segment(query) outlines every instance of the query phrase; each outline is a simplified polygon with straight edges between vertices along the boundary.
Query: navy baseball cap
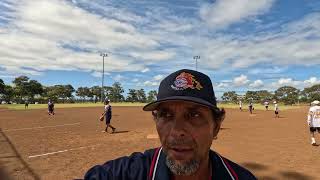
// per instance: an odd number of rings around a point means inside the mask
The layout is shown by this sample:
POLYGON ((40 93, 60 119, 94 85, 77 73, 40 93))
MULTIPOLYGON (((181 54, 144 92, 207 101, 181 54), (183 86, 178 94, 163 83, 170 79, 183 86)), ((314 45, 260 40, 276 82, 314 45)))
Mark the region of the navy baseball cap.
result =
POLYGON ((144 111, 152 111, 156 109, 160 103, 170 101, 185 101, 197 103, 206 106, 210 108, 217 108, 216 99, 211 80, 208 76, 200 72, 192 70, 187 69, 183 69, 175 72, 171 74, 161 81, 158 91, 157 100, 146 105, 143 108, 144 111))

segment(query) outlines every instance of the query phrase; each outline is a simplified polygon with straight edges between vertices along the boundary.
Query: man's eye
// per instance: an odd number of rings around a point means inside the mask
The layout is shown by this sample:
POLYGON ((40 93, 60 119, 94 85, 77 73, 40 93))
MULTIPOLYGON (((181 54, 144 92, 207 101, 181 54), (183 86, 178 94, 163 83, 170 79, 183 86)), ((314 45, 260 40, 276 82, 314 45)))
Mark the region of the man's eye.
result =
POLYGON ((159 115, 160 118, 170 118, 174 116, 170 113, 168 112, 160 112, 159 115))
POLYGON ((200 117, 200 113, 198 112, 190 112, 189 115, 190 118, 199 118, 200 117))
POLYGON ((167 111, 158 111, 157 116, 158 119, 169 119, 173 117, 173 114, 167 111))

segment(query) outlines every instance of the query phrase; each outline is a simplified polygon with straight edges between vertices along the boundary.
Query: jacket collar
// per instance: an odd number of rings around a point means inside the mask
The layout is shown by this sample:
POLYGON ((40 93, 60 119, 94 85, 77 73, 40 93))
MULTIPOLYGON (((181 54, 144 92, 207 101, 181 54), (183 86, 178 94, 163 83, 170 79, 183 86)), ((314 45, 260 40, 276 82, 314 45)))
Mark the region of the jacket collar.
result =
MULTIPOLYGON (((237 178, 227 161, 226 159, 225 159, 214 151, 210 150, 209 153, 209 160, 211 161, 212 165, 212 179, 221 179, 228 180, 228 179, 232 180, 236 180, 237 178)), ((153 175, 151 179, 152 180, 169 180, 172 175, 172 174, 166 164, 166 154, 162 151, 162 147, 160 147, 159 152, 157 155, 153 170, 153 175)))

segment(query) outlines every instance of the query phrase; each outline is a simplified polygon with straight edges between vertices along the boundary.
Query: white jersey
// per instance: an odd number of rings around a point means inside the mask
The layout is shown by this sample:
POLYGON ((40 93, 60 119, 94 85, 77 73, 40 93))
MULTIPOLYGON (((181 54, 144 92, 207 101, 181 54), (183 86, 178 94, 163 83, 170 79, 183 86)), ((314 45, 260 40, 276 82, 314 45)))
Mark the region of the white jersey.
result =
POLYGON ((275 104, 274 106, 274 110, 277 111, 279 111, 278 104, 275 104))
POLYGON ((308 124, 310 124, 310 127, 320 127, 320 106, 312 106, 314 107, 310 107, 308 117, 308 124))
POLYGON ((242 101, 239 102, 239 107, 242 107, 242 101))

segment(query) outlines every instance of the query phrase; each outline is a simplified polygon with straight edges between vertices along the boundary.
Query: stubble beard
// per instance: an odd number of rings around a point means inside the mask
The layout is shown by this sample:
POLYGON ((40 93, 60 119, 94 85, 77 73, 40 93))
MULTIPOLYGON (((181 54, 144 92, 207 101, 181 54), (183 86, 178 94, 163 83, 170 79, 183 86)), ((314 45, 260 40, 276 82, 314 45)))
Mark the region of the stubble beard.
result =
POLYGON ((166 164, 167 166, 173 174, 178 175, 185 175, 185 176, 194 174, 199 168, 200 166, 200 161, 195 159, 191 159, 191 160, 183 164, 178 163, 174 160, 167 156, 166 159, 166 164))

